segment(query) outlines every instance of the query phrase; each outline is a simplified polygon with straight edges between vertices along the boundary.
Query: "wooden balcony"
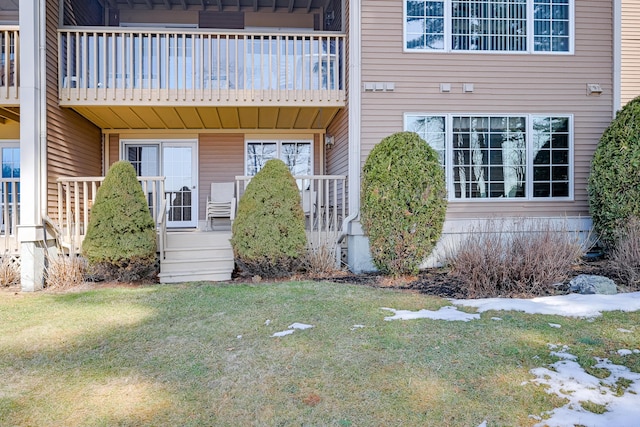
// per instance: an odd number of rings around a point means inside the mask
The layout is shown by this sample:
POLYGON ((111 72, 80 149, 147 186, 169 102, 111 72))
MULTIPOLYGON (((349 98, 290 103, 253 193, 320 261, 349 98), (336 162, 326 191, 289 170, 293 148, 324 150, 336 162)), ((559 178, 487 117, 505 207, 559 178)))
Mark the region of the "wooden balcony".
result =
MULTIPOLYGON (((0 26, 0 105, 3 107, 18 107, 20 103, 19 94, 19 31, 17 26, 0 26)), ((7 118, 18 121, 18 113, 11 111, 6 111, 8 116, 3 115, 0 111, 0 118, 7 118)))
POLYGON ((59 29, 59 92, 60 104, 66 106, 158 106, 191 107, 221 106, 225 107, 345 107, 345 35, 330 32, 314 33, 286 33, 214 32, 202 30, 171 30, 127 29, 111 27, 59 29))

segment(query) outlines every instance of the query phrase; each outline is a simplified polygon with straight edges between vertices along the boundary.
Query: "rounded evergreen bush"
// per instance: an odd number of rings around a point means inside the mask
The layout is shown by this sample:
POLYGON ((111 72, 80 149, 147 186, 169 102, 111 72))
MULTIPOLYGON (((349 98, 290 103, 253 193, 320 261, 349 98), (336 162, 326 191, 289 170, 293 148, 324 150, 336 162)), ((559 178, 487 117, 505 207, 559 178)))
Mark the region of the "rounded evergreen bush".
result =
POLYGON ((241 269, 250 274, 266 277, 285 277, 299 269, 306 251, 305 219, 301 204, 301 197, 295 180, 283 161, 276 159, 268 161, 260 171, 252 178, 239 202, 236 216, 232 226, 232 237, 231 241, 236 262, 241 269))
POLYGON ((625 225, 631 217, 640 217, 640 96, 628 103, 617 115, 603 134, 595 151, 591 166, 591 171, 588 182, 588 188, 590 211, 595 230, 604 246, 609 248, 615 245, 616 235, 625 225))
POLYGON ((92 208, 87 231, 82 247, 83 254, 88 261, 93 274, 106 279, 128 281, 152 276, 155 272, 156 252, 156 235, 155 224, 150 213, 146 198, 132 165, 126 161, 119 161, 112 165, 98 191, 92 208))
POLYGON ((441 234, 447 207, 444 173, 436 152, 414 132, 400 132, 387 137, 374 147, 366 160, 363 170, 361 206, 361 221, 369 240, 371 253, 375 266, 385 274, 397 275, 417 273, 421 262, 431 253, 441 234))

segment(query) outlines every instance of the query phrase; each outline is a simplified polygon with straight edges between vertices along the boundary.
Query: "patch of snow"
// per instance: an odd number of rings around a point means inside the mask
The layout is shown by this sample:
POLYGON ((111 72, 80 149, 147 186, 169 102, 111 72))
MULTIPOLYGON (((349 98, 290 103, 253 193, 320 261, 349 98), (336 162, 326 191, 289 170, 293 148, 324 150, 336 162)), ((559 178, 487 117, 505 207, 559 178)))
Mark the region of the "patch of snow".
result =
POLYGON ((269 319, 267 319, 264 324, 267 326, 271 323, 271 320, 269 319))
POLYGON ((624 333, 632 333, 632 331, 627 329, 621 328, 617 328, 617 331, 624 333))
POLYGON ((294 323, 288 326, 289 329, 296 329, 305 330, 311 328, 313 328, 313 325, 311 325, 300 323, 294 323))
POLYGON ((487 427, 487 422, 486 420, 484 421, 479 425, 477 426, 480 427, 487 427))
POLYGON ((623 356, 631 355, 633 352, 631 350, 627 349, 621 349, 617 350, 618 355, 623 356))
POLYGON ((576 425, 583 425, 593 427, 626 426, 635 426, 640 415, 640 405, 638 405, 638 395, 640 391, 640 374, 632 372, 627 367, 613 364, 607 359, 595 359, 598 363, 593 367, 606 370, 611 373, 607 378, 599 379, 585 372, 576 361, 565 359, 552 364, 547 368, 537 368, 529 371, 537 377, 532 382, 546 386, 546 392, 567 399, 568 403, 545 414, 543 421, 535 426, 564 427, 572 427, 576 425), (620 397, 611 389, 620 378, 625 378, 632 382, 620 397), (602 414, 595 414, 584 409, 579 402, 588 402, 604 406, 607 410, 602 414))
POLYGON ((279 332, 277 332, 272 335, 272 337, 281 337, 292 334, 296 331, 292 329, 288 329, 290 330, 286 330, 279 332))
POLYGON ((352 331, 357 330, 355 329, 360 329, 365 327, 364 325, 356 324, 357 325, 353 325, 350 329, 352 331))
POLYGON ((503 319, 499 317, 492 317, 491 320, 497 321, 501 321, 503 319))
POLYGON ((304 330, 315 327, 312 325, 310 325, 302 323, 296 323, 298 322, 291 324, 288 328, 290 329, 283 331, 274 333, 271 337, 280 337, 284 336, 289 335, 295 332, 295 330, 304 330))
POLYGON ((561 325, 559 324, 553 323, 549 323, 549 326, 553 328, 561 328, 561 325))
POLYGON ((237 335, 237 339, 242 339, 242 335, 237 335))
POLYGON ((552 296, 529 299, 494 298, 482 299, 452 299, 452 304, 470 307, 476 307, 480 313, 491 310, 507 310, 520 311, 532 314, 557 315, 572 317, 596 317, 601 315, 603 311, 618 311, 630 312, 640 310, 640 292, 624 293, 612 295, 593 294, 589 295, 573 294, 557 296, 552 296))
POLYGON ((424 309, 417 311, 403 310, 399 310, 383 307, 381 309, 390 311, 395 314, 392 316, 386 317, 383 319, 387 321, 396 320, 409 320, 426 318, 436 320, 459 321, 463 321, 467 322, 471 320, 480 318, 480 314, 471 314, 459 311, 458 311, 457 307, 449 306, 445 306, 436 311, 432 311, 424 309))

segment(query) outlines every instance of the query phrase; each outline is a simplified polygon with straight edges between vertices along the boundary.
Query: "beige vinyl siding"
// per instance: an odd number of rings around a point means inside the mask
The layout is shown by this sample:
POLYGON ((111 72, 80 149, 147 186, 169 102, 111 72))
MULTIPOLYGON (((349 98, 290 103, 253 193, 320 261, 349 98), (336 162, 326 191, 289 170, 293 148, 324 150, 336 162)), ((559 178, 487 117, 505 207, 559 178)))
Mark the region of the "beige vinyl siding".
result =
POLYGON ((603 131, 610 122, 613 108, 612 103, 612 1, 582 0, 575 2, 575 55, 403 52, 403 10, 401 1, 363 2, 362 31, 362 82, 395 82, 395 90, 391 92, 362 92, 362 145, 361 162, 364 162, 372 147, 384 137, 403 129, 403 114, 409 112, 441 114, 451 113, 472 114, 572 114, 574 118, 574 201, 496 201, 450 202, 448 212, 449 218, 460 218, 496 215, 530 215, 535 216, 588 215, 586 184, 592 154, 603 131), (586 83, 599 83, 603 89, 602 96, 586 96, 586 83), (440 93, 440 83, 451 83, 451 93, 440 93), (462 83, 473 83, 473 93, 462 93, 462 83))
MULTIPOLYGON (((120 9, 120 24, 156 24, 161 27, 168 24, 176 24, 197 26, 199 21, 199 13, 201 9, 187 10, 168 10, 160 8, 159 9, 149 10, 145 8, 141 9, 120 9)), ((296 13, 278 13, 244 12, 244 17, 245 27, 259 27, 306 28, 313 29, 314 25, 314 19, 313 14, 307 14, 306 11, 296 11, 296 13)), ((210 7, 207 11, 214 11, 210 7)))
POLYGON ((114 163, 120 159, 120 134, 109 134, 108 137, 109 144, 108 149, 108 163, 109 167, 114 163))
POLYGON ((244 175, 244 134, 201 134, 198 139, 199 147, 199 218, 204 219, 206 206, 207 197, 210 193, 210 186, 211 182, 231 182, 235 181, 235 176, 244 175))
POLYGON ((621 107, 625 105, 630 100, 640 95, 640 0, 622 0, 621 52, 622 56, 621 61, 621 107))
POLYGON ((64 176, 100 176, 102 172, 102 142, 100 129, 72 110, 59 107, 58 102, 57 32, 58 22, 58 1, 46 1, 47 27, 46 37, 47 43, 46 55, 47 63, 47 161, 48 210, 51 217, 55 216, 57 207, 57 178, 64 176))

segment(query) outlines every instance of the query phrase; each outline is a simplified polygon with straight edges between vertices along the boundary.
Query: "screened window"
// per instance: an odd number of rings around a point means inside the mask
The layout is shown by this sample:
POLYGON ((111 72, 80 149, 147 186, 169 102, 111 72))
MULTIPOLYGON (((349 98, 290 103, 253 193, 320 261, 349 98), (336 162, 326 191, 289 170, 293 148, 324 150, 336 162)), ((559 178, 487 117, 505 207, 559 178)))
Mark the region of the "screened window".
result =
POLYGON ((506 199, 571 198, 571 143, 570 116, 548 116, 526 115, 504 116, 436 115, 406 114, 405 119, 405 130, 416 132, 438 152, 447 176, 450 199, 506 199))
POLYGON ((246 171, 247 175, 252 176, 259 172, 268 160, 278 158, 285 162, 293 176, 312 175, 312 157, 311 142, 307 141, 248 141, 246 151, 246 171))
POLYGON ((572 0, 405 0, 405 49, 412 51, 480 51, 503 52, 571 52, 573 9, 572 0))

